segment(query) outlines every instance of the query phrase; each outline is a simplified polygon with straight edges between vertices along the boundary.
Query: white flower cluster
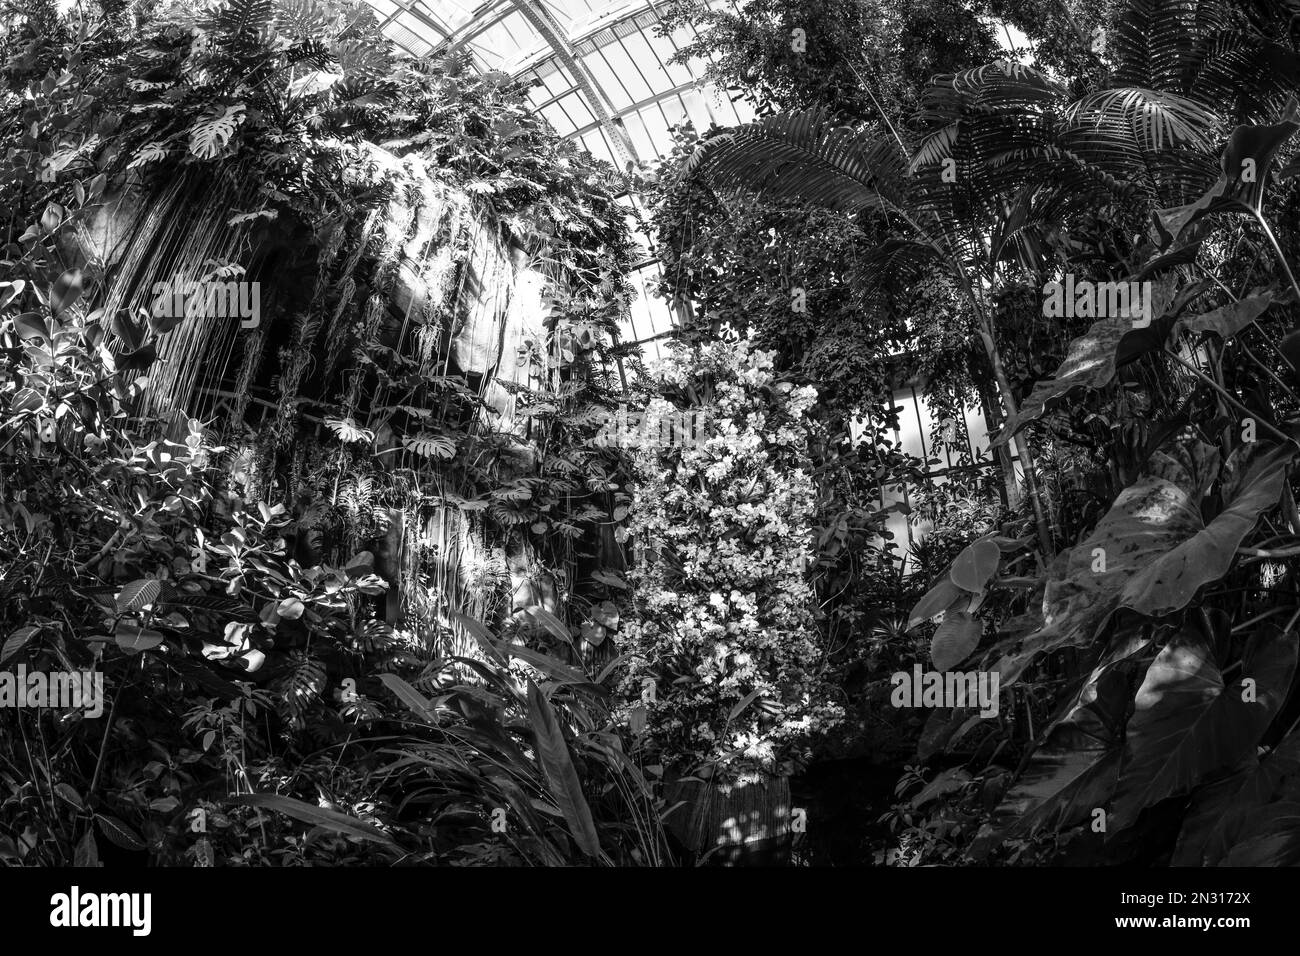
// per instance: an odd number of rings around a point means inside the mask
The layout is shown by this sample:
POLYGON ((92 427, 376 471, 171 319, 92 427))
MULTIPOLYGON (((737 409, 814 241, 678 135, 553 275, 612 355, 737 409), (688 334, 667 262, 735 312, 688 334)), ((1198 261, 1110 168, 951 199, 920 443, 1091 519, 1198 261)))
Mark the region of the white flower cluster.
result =
POLYGON ((828 701, 818 670, 821 656, 813 614, 814 595, 805 574, 813 549, 812 522, 816 496, 807 449, 806 413, 817 401, 816 389, 775 382, 771 354, 728 343, 707 345, 653 366, 650 375, 667 390, 689 389, 712 395, 704 438, 690 447, 635 449, 631 455, 638 483, 628 527, 639 553, 632 575, 634 610, 623 649, 634 655, 622 687, 626 714, 643 706, 647 732, 668 761, 687 769, 712 760, 730 776, 773 770, 792 745, 842 718, 842 710, 828 701), (646 678, 656 681, 653 702, 641 699, 646 678), (757 694, 733 719, 731 711, 756 690, 757 694))

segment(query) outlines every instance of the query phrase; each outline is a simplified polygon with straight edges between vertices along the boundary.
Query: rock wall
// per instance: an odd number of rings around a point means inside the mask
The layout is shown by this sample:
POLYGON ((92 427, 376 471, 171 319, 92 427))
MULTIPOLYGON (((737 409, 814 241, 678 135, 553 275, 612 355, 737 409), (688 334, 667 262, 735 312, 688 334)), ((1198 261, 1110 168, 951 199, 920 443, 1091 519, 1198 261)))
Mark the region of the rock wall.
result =
MULTIPOLYGON (((140 410, 176 418, 239 425, 251 411, 278 416, 287 430, 312 426, 312 418, 295 403, 308 383, 349 365, 350 357, 336 352, 340 328, 361 323, 403 355, 418 358, 430 375, 462 375, 486 402, 478 427, 516 435, 515 458, 525 468, 535 457, 509 385, 540 387, 546 371, 518 358, 526 340, 546 341, 551 321, 546 292, 553 281, 529 251, 502 240, 502 231, 470 196, 435 180, 416 156, 398 157, 372 144, 361 144, 347 168, 350 189, 389 195, 358 224, 346 209, 305 231, 256 213, 265 202, 251 183, 232 173, 217 183, 184 173, 158 189, 112 196, 80 228, 67 254, 71 263, 104 274, 103 309, 145 320, 157 283, 204 279, 217 263, 238 263, 261 287, 261 325, 253 330, 219 317, 189 316, 160 338, 157 363, 150 370, 140 410), (252 396, 253 387, 279 357, 279 401, 252 396), (366 258, 378 263, 373 275, 363 280, 357 266, 366 258), (363 238, 346 243, 348 228, 363 238)), ((377 565, 399 595, 389 606, 390 621, 413 609, 447 622, 451 610, 485 618, 494 612, 484 590, 497 580, 507 612, 535 602, 557 611, 554 581, 536 568, 529 548, 516 541, 490 542, 465 513, 449 505, 422 523, 394 513, 376 547, 377 565), (413 562, 430 548, 436 555, 436 594, 414 594, 413 562)), ((373 424, 373 410, 356 408, 358 425, 373 424)))

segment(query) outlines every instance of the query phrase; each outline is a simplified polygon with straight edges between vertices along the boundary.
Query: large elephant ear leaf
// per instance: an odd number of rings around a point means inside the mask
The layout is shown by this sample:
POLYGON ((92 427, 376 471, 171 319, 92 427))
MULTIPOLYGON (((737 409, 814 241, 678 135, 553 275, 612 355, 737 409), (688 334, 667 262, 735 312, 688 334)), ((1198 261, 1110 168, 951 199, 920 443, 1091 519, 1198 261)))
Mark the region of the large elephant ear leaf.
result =
POLYGON ((1300 106, 1294 96, 1289 99, 1278 122, 1272 124, 1244 125, 1234 127, 1221 158, 1221 170, 1231 184, 1227 195, 1258 212, 1262 209, 1263 194, 1275 159, 1280 150, 1300 128, 1300 106))
POLYGON ((546 776, 548 786, 577 844, 588 856, 598 857, 601 853, 598 835, 566 742, 553 710, 543 693, 530 681, 527 688, 530 720, 535 734, 537 755, 546 776))
POLYGON ((1080 392, 1104 388, 1113 381, 1118 367, 1134 360, 1142 353, 1162 344, 1171 323, 1158 321, 1171 306, 1177 305, 1172 278, 1152 283, 1150 310, 1153 321, 1149 327, 1135 326, 1132 316, 1113 316, 1099 319, 1083 334, 1070 342, 1066 357, 1052 378, 1037 383, 1016 413, 1010 416, 990 445, 995 448, 1005 444, 1025 425, 1040 418, 1080 392))
POLYGON ((1188 809, 1171 862, 1172 866, 1217 866, 1250 829, 1260 810, 1289 792, 1293 793, 1300 779, 1300 732, 1292 732, 1257 763, 1252 759, 1244 769, 1224 779, 1198 789, 1188 809))
POLYGON ((1081 336, 1071 341, 1066 357, 1052 378, 1039 382, 1015 414, 1011 415, 991 443, 992 448, 1004 445, 1025 425, 1040 418, 1073 395, 1085 389, 1099 389, 1110 383, 1116 373, 1116 356, 1120 341, 1135 328, 1130 317, 1113 317, 1098 320, 1081 336))
POLYGON ((1221 175, 1214 185, 1195 201, 1184 205, 1157 210, 1153 214, 1156 238, 1162 249, 1166 248, 1177 241, 1187 227, 1209 214, 1240 209, 1239 204, 1228 195, 1231 185, 1227 177, 1221 175))
POLYGON ((1047 827, 1063 828, 1076 825, 1086 820, 1093 809, 1104 804, 1114 787, 1118 763, 1118 751, 1060 751, 1041 749, 1033 754, 1019 780, 1008 792, 988 823, 981 827, 967 852, 977 863, 1008 839, 1028 837, 1047 827))
POLYGON ((969 610, 981 600, 987 586, 999 567, 1002 554, 1017 551, 1025 544, 1027 539, 1014 539, 994 534, 988 534, 971 543, 954 560, 947 573, 943 575, 917 603, 910 614, 907 629, 911 630, 945 612, 952 610, 969 610))
POLYGON ((1108 833, 1115 833, 1134 822, 1142 809, 1169 798, 1187 794, 1213 774, 1233 769, 1254 755, 1257 743, 1287 697, 1296 667, 1296 648, 1293 636, 1275 627, 1261 629, 1254 637, 1244 656, 1241 678, 1226 685, 1205 638, 1184 630, 1169 641, 1152 663, 1135 698, 1133 715, 1127 726, 1121 777, 1110 816, 1108 833))
POLYGON ((1136 696, 1134 713, 1128 725, 1122 773, 1109 820, 1109 828, 1117 832, 1133 822, 1141 809, 1180 792, 1187 792, 1199 780, 1198 746, 1201 736, 1197 731, 1213 722, 1213 710, 1223 691, 1223 680, 1210 648, 1198 635, 1180 633, 1170 640, 1153 661, 1136 696))
POLYGON ((1259 812, 1253 820, 1252 825, 1222 861, 1222 866, 1253 867, 1279 867, 1300 865, 1300 802, 1286 801, 1270 805, 1259 812))
POLYGON ((1225 574, 1238 547, 1263 512, 1277 502, 1292 453, 1289 446, 1242 446, 1230 460, 1224 483, 1225 510, 1207 526, 1202 520, 1200 503, 1217 472, 1217 451, 1202 442, 1194 442, 1152 455, 1146 474, 1122 492, 1088 538, 1053 561, 1044 587, 1042 625, 1016 643, 994 649, 1002 653, 995 665, 1002 687, 1011 686, 1034 658, 1059 648, 1088 645, 1116 611, 1126 607, 1148 616, 1163 616, 1185 607, 1201 586, 1225 574))
POLYGON ((1272 165, 1280 149, 1300 128, 1300 111, 1293 96, 1277 123, 1237 126, 1231 134, 1220 160, 1221 176, 1200 198, 1186 205, 1159 210, 1153 215, 1162 248, 1176 241, 1187 227, 1210 213, 1233 211, 1255 215, 1262 211, 1263 194, 1272 165))
POLYGON ((946 672, 954 668, 969 656, 979 643, 983 629, 979 619, 963 611, 949 611, 933 636, 931 644, 931 660, 937 670, 946 672))
POLYGON ((1184 316, 1179 319, 1176 327, 1193 333, 1212 332, 1227 341, 1255 322, 1276 300, 1270 291, 1232 302, 1206 313, 1190 316, 1184 316))
POLYGON ((1049 725, 1042 737, 1047 744, 1065 749, 1098 749, 1122 745, 1124 730, 1131 712, 1134 693, 1155 653, 1148 627, 1137 625, 1120 629, 1073 699, 1058 718, 1049 725))
POLYGON ((997 569, 1000 561, 1001 550, 996 542, 988 538, 983 538, 974 542, 963 550, 954 561, 949 572, 952 579, 959 587, 974 593, 980 593, 997 569))
POLYGON ((1128 719, 1133 693, 1152 654, 1144 629, 1131 628, 1119 633, 1065 712, 1043 732, 1043 745, 1034 753, 1021 776, 973 842, 972 854, 980 859, 1005 839, 1030 836, 1046 827, 1067 827, 1086 821, 1096 808, 1108 805, 1117 780, 1124 726, 1128 719))
POLYGON ((968 603, 971 595, 955 584, 949 574, 944 574, 922 598, 913 609, 910 615, 907 629, 911 630, 947 611, 960 601, 964 607, 968 603))
POLYGON ((1201 586, 1224 575, 1235 558, 1236 549, 1258 521, 1260 514, 1278 503, 1289 464, 1293 456, 1293 447, 1260 444, 1241 446, 1228 461, 1224 491, 1225 509, 1205 527, 1147 562, 1127 581, 1120 597, 1120 605, 1149 616, 1162 616, 1183 608, 1201 586))
POLYGON ((1206 443, 1194 441, 1152 454, 1146 474, 1123 490, 1086 540, 1058 556, 1050 569, 1043 596, 1043 624, 996 664, 1002 686, 1010 686, 1034 657, 1062 647, 1088 645, 1118 607, 1124 586, 1146 566, 1204 528, 1199 504, 1218 471, 1218 452, 1206 443))

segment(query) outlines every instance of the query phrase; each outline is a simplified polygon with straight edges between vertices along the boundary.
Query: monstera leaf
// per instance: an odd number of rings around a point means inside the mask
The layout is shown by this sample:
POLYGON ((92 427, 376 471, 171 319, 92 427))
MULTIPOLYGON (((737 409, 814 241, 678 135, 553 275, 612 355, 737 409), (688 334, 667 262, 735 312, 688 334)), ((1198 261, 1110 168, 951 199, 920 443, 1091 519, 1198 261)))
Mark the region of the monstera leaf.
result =
POLYGON ((422 432, 413 436, 404 436, 402 440, 403 446, 409 450, 423 457, 452 458, 456 453, 456 443, 450 436, 422 432))
POLYGON ((1296 668, 1296 641, 1278 628, 1265 628, 1256 633, 1245 653, 1241 678, 1227 685, 1215 662, 1214 653, 1205 636, 1184 630, 1170 640, 1153 661, 1134 700, 1134 712, 1127 726, 1121 776, 1110 815, 1108 835, 1132 824, 1141 810, 1167 798, 1186 794, 1213 772, 1231 769, 1254 754, 1257 743, 1286 697, 1296 668))
POLYGON ((217 106, 203 116, 191 127, 189 141, 190 151, 199 158, 205 160, 215 158, 224 151, 236 129, 244 120, 245 104, 239 103, 228 107, 217 106))

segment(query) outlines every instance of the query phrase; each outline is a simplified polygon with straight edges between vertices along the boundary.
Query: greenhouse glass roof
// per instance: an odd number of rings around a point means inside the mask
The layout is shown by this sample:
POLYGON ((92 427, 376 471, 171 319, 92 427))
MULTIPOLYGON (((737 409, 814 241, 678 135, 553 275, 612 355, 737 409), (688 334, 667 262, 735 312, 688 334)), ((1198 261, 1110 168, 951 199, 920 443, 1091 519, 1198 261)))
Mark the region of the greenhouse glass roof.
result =
POLYGON ((413 0, 371 0, 387 35, 417 57, 434 51, 467 50, 477 67, 540 81, 531 94, 536 107, 561 135, 578 139, 594 155, 625 169, 626 162, 652 160, 664 154, 670 146, 668 127, 689 118, 701 131, 714 122, 729 126, 751 118, 743 104, 735 104, 701 81, 701 64, 674 65, 667 62, 692 36, 688 27, 660 37, 658 29, 660 0, 413 0))
MULTIPOLYGON (((728 127, 753 118, 750 110, 703 80, 703 63, 672 64, 668 61, 694 36, 687 26, 663 36, 658 28, 663 0, 370 0, 388 37, 415 56, 465 50, 479 70, 494 70, 537 81, 530 94, 534 106, 560 135, 577 140, 593 155, 626 170, 628 163, 653 162, 671 149, 670 127, 689 120, 701 132, 714 123, 728 127)), ((632 280, 639 292, 625 338, 644 342, 648 355, 658 354, 657 339, 674 324, 667 304, 648 294, 659 267, 648 247, 644 263, 632 280)), ((717 0, 718 5, 734 6, 734 0, 717 0)), ((627 196, 629 206, 636 206, 637 197, 627 196)))

